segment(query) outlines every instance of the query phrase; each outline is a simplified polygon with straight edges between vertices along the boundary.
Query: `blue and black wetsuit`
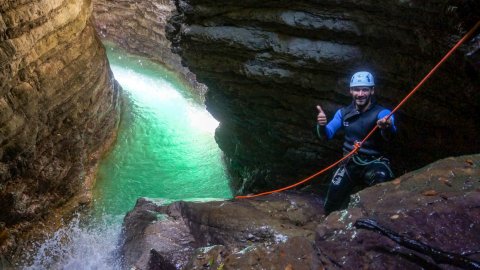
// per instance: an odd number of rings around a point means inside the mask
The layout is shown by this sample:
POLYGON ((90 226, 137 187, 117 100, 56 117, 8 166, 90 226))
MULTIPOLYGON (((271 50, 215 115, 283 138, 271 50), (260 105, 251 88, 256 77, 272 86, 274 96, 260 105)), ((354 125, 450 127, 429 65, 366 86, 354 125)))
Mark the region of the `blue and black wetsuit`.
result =
MULTIPOLYGON (((396 132, 393 116, 391 116, 392 124, 388 129, 376 131, 367 141, 363 143, 357 154, 343 163, 336 171, 333 175, 325 201, 325 210, 326 214, 339 209, 348 201, 350 194, 355 186, 368 186, 387 181, 393 178, 393 174, 390 168, 389 161, 382 153, 383 148, 386 142, 390 140, 396 132)), ((363 112, 359 112, 353 103, 349 106, 339 109, 335 114, 333 119, 325 126, 321 126, 317 125, 317 131, 320 138, 325 137, 330 140, 339 129, 343 129, 345 134, 343 146, 344 155, 353 150, 355 142, 360 142, 374 127, 379 119, 383 118, 389 114, 389 110, 377 104, 373 99, 371 105, 363 112)))

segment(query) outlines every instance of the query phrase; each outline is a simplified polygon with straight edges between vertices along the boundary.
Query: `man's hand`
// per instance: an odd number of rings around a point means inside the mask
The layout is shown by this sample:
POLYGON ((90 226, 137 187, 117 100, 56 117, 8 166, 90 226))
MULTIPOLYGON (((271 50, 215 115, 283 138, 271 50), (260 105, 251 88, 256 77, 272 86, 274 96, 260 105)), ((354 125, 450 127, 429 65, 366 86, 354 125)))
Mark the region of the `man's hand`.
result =
POLYGON ((385 129, 390 128, 392 124, 391 119, 391 118, 386 119, 386 117, 383 118, 378 120, 377 122, 377 126, 381 129, 385 129))
POLYGON ((325 126, 327 123, 327 118, 324 112, 320 106, 318 105, 316 106, 319 113, 318 113, 317 117, 317 121, 320 126, 325 126))

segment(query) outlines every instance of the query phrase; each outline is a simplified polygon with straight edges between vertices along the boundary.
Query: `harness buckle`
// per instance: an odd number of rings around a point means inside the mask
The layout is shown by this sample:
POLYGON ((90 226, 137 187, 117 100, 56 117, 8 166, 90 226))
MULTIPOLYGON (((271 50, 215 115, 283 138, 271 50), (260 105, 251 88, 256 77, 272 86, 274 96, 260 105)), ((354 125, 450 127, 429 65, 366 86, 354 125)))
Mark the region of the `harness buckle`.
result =
POLYGON ((362 144, 361 142, 357 141, 355 141, 354 144, 354 148, 357 149, 361 148, 362 144))

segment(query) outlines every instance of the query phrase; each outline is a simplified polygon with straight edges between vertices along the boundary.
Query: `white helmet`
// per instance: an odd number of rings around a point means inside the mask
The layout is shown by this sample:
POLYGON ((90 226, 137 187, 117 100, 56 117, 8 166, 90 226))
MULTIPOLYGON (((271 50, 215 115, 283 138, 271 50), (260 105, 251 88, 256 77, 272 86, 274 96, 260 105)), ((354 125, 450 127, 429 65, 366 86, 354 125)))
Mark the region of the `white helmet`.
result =
POLYGON ((350 82, 350 87, 365 86, 369 87, 373 87, 375 85, 373 76, 371 73, 364 71, 360 71, 362 72, 358 72, 353 75, 350 82))

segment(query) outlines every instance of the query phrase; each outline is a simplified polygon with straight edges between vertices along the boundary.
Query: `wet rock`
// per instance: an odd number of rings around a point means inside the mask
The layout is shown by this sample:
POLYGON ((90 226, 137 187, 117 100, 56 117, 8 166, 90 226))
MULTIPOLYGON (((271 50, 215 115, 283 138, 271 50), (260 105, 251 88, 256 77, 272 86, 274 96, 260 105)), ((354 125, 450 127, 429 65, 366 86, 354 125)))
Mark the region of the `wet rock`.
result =
POLYGON ((202 203, 186 202, 177 202, 167 206, 158 206, 153 202, 140 199, 134 210, 127 215, 125 222, 126 242, 122 249, 126 267, 136 266, 140 269, 154 269, 149 261, 161 259, 176 267, 188 269, 200 269, 205 266, 209 269, 216 269, 222 265, 226 269, 237 269, 242 266, 253 266, 260 260, 272 265, 277 263, 298 265, 308 262, 312 259, 315 226, 324 218, 323 213, 322 201, 314 195, 291 193, 282 193, 252 200, 222 201, 202 203), (293 259, 292 255, 287 255, 286 251, 294 247, 305 259, 293 259), (152 217, 157 217, 156 221, 151 221, 152 217), (156 251, 152 257, 151 249, 156 251))
MULTIPOLYGON (((124 223, 125 231, 124 244, 121 250, 125 265, 137 267, 141 269, 159 269, 154 267, 160 262, 165 265, 185 265, 194 248, 191 244, 195 240, 189 233, 189 229, 174 209, 174 206, 171 210, 175 212, 170 216, 165 214, 160 211, 161 207, 157 206, 154 202, 148 201, 144 199, 138 199, 135 210, 127 214, 124 223), (152 267, 148 268, 149 263, 152 267)), ((170 269, 168 266, 163 269, 170 269)))
POLYGON ((162 206, 141 198, 133 211, 129 213, 125 221, 127 239, 123 251, 134 250, 141 245, 141 253, 124 252, 127 267, 135 266, 139 269, 159 269, 163 266, 173 266, 177 269, 399 269, 459 269, 447 263, 436 263, 431 257, 400 245, 380 234, 355 227, 355 222, 360 219, 371 219, 399 234, 447 252, 464 255, 473 260, 480 260, 478 249, 480 242, 480 154, 444 159, 421 169, 404 175, 392 181, 371 187, 354 194, 347 210, 333 212, 327 217, 323 216, 322 201, 317 195, 298 192, 288 192, 250 199, 200 203, 190 202, 177 202, 170 205, 162 206), (424 190, 436 190, 436 195, 425 195, 424 190), (451 185, 446 185, 444 178, 448 178, 451 185), (178 230, 185 234, 179 238, 178 230), (128 224, 145 224, 136 227, 128 224))
POLYGON ((419 170, 403 175, 394 181, 368 188, 354 195, 348 209, 331 214, 317 229, 317 237, 316 244, 328 266, 350 268, 367 267, 377 269, 387 268, 394 269, 416 268, 421 267, 435 269, 456 269, 445 265, 438 265, 429 257, 410 250, 397 244, 384 236, 368 231, 354 228, 353 224, 360 218, 368 218, 376 220, 379 224, 405 236, 422 242, 445 251, 460 254, 468 254, 473 259, 479 260, 478 247, 480 240, 478 233, 480 229, 480 193, 478 189, 480 185, 480 155, 444 159, 419 170), (428 195, 424 194, 426 190, 434 190, 436 194, 428 195), (444 178, 449 179, 451 185, 445 185, 444 178), (472 164, 466 162, 468 159, 472 164))
MULTIPOLYGON (((176 0, 178 14, 170 19, 169 36, 175 51, 180 53, 184 62, 209 89, 206 100, 207 108, 221 123, 216 132, 216 140, 226 155, 230 171, 235 178, 233 185, 239 194, 254 193, 290 184, 323 168, 341 155, 340 136, 332 142, 318 142, 313 131, 316 118, 315 104, 321 104, 331 119, 339 107, 349 103, 348 82, 352 73, 361 69, 370 69, 376 77, 376 93, 380 102, 391 109, 419 82, 465 32, 479 20, 480 8, 478 1, 385 1, 298 1, 294 3, 281 1, 242 1, 176 0)), ((420 167, 444 157, 479 152, 480 145, 477 139, 480 129, 479 122, 466 115, 476 115, 480 105, 478 70, 470 67, 476 65, 476 47, 468 45, 461 47, 430 80, 396 115, 399 131, 398 137, 387 153, 391 157, 397 175, 420 167)))
POLYGON ((168 261, 165 260, 163 256, 154 249, 150 250, 151 255, 150 259, 148 263, 148 268, 154 270, 173 270, 178 269, 168 261))
POLYGON ((119 87, 114 81, 107 62, 105 52, 90 21, 91 1, 52 1, 48 0, 16 1, 0 2, 0 224, 4 224, 0 239, 0 251, 2 259, 14 262, 25 253, 23 248, 37 238, 60 226, 62 218, 66 217, 81 204, 86 204, 89 192, 93 184, 92 179, 99 157, 114 138, 119 112, 119 87))

